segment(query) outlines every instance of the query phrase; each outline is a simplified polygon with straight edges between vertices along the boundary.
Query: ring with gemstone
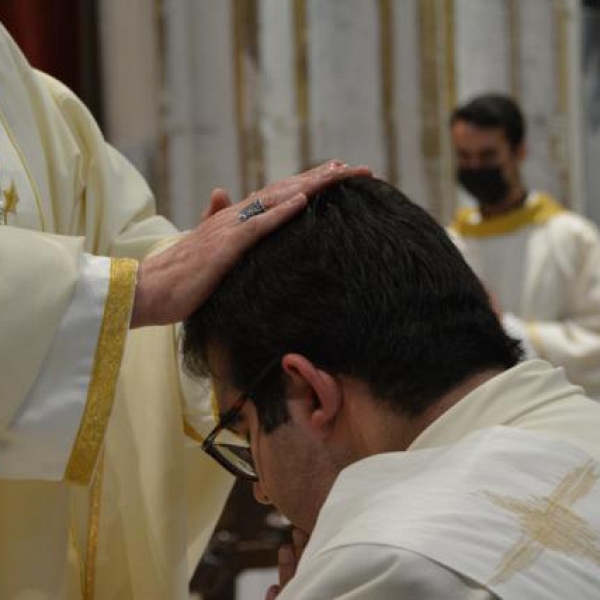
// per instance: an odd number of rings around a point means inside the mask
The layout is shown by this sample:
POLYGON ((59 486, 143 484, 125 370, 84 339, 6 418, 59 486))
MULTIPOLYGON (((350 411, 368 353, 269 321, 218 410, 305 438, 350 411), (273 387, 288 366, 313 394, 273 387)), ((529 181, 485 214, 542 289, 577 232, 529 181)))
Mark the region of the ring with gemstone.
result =
POLYGON ((238 214, 238 218, 240 222, 244 222, 253 217, 263 213, 267 210, 260 199, 256 199, 241 210, 238 214))

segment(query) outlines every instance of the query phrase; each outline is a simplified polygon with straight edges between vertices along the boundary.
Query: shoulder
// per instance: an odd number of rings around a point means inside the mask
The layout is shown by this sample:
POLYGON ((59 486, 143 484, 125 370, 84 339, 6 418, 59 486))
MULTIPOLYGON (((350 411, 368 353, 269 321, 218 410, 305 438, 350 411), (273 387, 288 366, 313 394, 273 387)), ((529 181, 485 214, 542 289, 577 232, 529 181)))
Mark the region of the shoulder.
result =
POLYGON ((582 265, 600 253, 600 235, 595 225, 586 218, 569 210, 566 210, 548 221, 543 230, 543 236, 551 252, 556 256, 559 261, 563 261, 567 265, 582 265))
MULTIPOLYGON (((540 220, 534 230, 538 239, 548 245, 550 251, 555 250, 562 256, 571 261, 584 260, 592 250, 600 250, 600 235, 595 224, 584 216, 567 209, 563 209, 540 220)), ((549 205, 560 206, 557 202, 548 195, 538 191, 537 195, 542 205, 545 203, 549 205)))
POLYGON ((84 103, 73 91, 60 81, 49 75, 36 69, 34 72, 38 83, 48 95, 53 103, 58 109, 64 118, 69 121, 84 121, 88 125, 95 122, 90 112, 84 103))
POLYGON ((538 224, 542 224, 554 229, 563 231, 565 234, 574 233, 583 233, 583 235, 594 235, 598 238, 598 231, 594 223, 585 217, 565 207, 548 193, 537 191, 533 191, 531 195, 538 206, 541 218, 538 220, 538 224))
POLYGON ((48 74, 38 70, 34 70, 35 76, 39 83, 46 91, 52 99, 59 107, 66 104, 72 103, 87 111, 83 103, 73 91, 60 81, 48 74))
POLYGON ((429 599, 463 600, 467 597, 474 600, 490 600, 496 597, 475 582, 452 571, 416 553, 384 545, 368 544, 357 544, 334 548, 315 555, 308 564, 301 564, 298 574, 289 584, 281 598, 332 598, 382 600, 399 597, 429 599))

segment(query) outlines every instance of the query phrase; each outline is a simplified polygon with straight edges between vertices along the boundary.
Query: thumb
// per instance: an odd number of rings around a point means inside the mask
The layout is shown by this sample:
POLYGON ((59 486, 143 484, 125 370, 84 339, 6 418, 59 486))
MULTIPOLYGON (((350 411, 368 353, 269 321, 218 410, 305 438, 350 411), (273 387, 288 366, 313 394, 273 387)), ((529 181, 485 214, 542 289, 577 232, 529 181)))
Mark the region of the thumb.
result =
POLYGON ((229 194, 224 188, 216 188, 211 193, 209 207, 202 213, 202 220, 214 215, 221 210, 228 207, 232 204, 229 194))

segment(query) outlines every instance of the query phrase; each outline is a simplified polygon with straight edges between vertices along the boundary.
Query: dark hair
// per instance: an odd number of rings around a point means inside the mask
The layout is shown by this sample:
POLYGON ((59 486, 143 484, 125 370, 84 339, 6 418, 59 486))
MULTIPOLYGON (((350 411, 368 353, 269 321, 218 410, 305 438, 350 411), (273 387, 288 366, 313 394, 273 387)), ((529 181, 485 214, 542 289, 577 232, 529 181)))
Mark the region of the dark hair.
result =
MULTIPOLYGON (((186 322, 183 348, 186 365, 193 374, 207 374, 206 352, 209 346, 225 352, 228 362, 230 380, 237 389, 246 390, 253 379, 271 360, 290 352, 298 352, 329 373, 353 376, 367 383, 375 397, 407 414, 415 417, 466 378, 490 367, 508 368, 519 362, 521 350, 517 342, 506 335, 491 307, 485 290, 444 230, 427 213, 386 182, 362 176, 337 183, 315 196, 304 212, 249 251, 212 296, 186 322)), ((263 428, 269 432, 287 419, 280 368, 274 377, 251 394, 263 428)))
POLYGON ((451 116, 451 127, 458 121, 465 121, 477 127, 484 129, 492 129, 499 128, 503 130, 510 145, 513 150, 519 147, 524 139, 526 131, 525 121, 521 110, 515 101, 509 96, 497 93, 490 93, 475 97, 468 102, 455 109, 451 116))

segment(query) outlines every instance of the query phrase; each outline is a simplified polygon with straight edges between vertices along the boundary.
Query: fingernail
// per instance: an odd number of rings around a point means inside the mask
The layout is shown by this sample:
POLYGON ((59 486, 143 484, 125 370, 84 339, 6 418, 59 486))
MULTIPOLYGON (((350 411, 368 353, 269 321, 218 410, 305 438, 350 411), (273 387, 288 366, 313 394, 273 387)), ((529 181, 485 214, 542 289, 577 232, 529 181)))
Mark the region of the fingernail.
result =
POLYGON ((301 203, 305 203, 307 199, 306 195, 302 193, 299 193, 288 200, 287 202, 295 204, 301 203))

